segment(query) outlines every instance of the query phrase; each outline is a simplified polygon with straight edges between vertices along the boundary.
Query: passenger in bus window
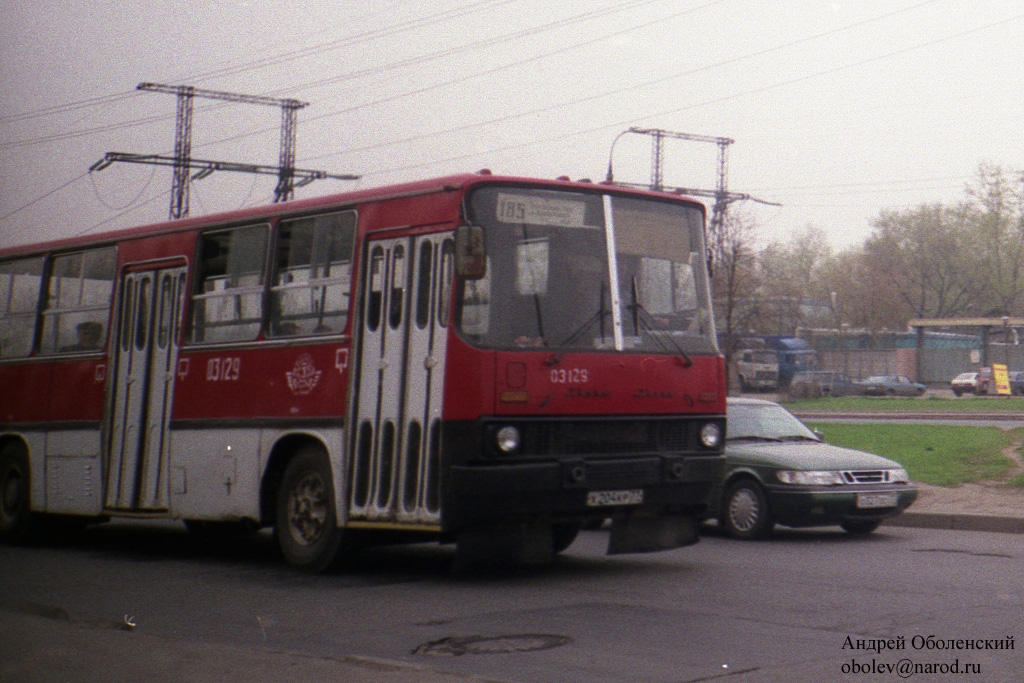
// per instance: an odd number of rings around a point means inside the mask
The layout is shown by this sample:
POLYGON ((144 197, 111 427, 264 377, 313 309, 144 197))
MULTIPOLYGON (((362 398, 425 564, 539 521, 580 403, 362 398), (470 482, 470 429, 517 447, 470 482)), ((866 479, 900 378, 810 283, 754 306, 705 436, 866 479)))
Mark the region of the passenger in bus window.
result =
POLYGON ((76 328, 77 342, 72 345, 62 347, 60 351, 87 351, 100 349, 103 331, 103 324, 93 321, 85 321, 78 324, 76 328))

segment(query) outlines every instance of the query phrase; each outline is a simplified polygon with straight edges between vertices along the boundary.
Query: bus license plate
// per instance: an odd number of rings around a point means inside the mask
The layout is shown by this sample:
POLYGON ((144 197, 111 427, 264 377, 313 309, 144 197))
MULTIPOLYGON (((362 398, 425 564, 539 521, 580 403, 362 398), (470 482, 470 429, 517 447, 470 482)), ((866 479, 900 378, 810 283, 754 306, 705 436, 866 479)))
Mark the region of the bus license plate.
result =
POLYGON ((896 507, 898 502, 897 493, 877 493, 873 494, 865 493, 857 494, 856 507, 862 509, 896 507))
POLYGON ((588 492, 586 504, 591 507, 637 505, 643 502, 643 489, 629 490, 595 491, 588 492))

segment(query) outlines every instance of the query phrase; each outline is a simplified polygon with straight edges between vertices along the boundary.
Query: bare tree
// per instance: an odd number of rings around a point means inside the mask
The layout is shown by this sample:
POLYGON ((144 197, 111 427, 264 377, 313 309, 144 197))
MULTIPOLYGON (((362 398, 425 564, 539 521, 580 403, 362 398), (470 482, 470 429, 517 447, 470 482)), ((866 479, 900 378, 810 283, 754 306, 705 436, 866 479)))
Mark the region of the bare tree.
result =
POLYGON ((731 358, 741 337, 750 330, 751 321, 758 315, 758 304, 756 296, 759 283, 756 252, 753 247, 753 236, 754 226, 739 211, 733 211, 728 216, 717 235, 711 236, 712 289, 717 319, 716 326, 722 340, 722 350, 726 360, 727 371, 731 376, 732 370, 731 358))
POLYGON ((865 243, 865 254, 870 272, 874 273, 876 286, 886 288, 892 293, 893 301, 902 303, 911 317, 945 317, 972 313, 977 287, 972 275, 974 257, 969 247, 970 210, 964 205, 950 208, 938 203, 904 211, 884 211, 874 223, 874 232, 865 243))
POLYGON ((983 164, 979 167, 977 183, 967 188, 971 213, 970 247, 978 262, 973 276, 984 283, 977 304, 980 313, 987 315, 1017 315, 1024 303, 1024 193, 1020 175, 1011 176, 999 166, 983 164))

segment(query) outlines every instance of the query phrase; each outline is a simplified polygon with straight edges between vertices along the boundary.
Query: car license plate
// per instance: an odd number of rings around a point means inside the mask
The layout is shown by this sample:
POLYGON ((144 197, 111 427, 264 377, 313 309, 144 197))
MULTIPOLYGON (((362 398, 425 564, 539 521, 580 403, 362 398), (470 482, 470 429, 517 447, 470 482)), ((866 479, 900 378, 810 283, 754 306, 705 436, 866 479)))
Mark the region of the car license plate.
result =
POLYGON ((898 503, 898 498, 896 493, 862 493, 857 494, 856 507, 861 509, 876 508, 896 507, 898 503))
POLYGON ((587 498, 586 505, 591 507, 634 505, 643 503, 643 489, 629 490, 593 491, 587 493, 587 498))

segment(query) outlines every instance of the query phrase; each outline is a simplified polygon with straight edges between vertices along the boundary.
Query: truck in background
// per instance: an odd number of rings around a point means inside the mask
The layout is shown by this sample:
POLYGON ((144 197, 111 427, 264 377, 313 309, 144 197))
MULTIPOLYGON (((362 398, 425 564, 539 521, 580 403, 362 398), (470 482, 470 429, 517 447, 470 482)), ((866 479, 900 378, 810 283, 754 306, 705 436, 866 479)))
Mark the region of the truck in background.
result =
POLYGON ((779 365, 776 351, 765 348, 747 348, 738 350, 734 356, 735 376, 736 374, 742 392, 755 391, 768 391, 777 389, 779 377, 779 365))
POLYGON ((821 369, 817 351, 812 348, 804 338, 779 335, 765 335, 763 338, 768 348, 776 352, 778 367, 778 389, 787 388, 797 372, 811 371, 821 369))

